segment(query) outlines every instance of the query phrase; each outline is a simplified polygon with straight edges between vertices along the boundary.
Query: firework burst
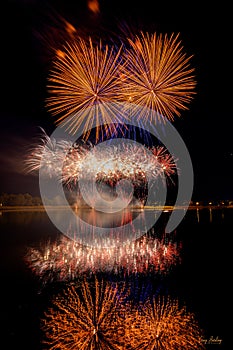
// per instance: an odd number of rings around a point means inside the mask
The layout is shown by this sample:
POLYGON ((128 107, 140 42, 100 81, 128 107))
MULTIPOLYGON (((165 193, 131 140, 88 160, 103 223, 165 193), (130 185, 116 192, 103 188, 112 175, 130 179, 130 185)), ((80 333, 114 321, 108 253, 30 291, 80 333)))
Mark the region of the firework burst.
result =
POLYGON ((94 124, 94 120, 102 126, 96 128, 96 141, 100 138, 100 129, 107 135, 116 132, 116 127, 112 124, 113 120, 120 123, 120 109, 115 106, 114 102, 118 102, 119 91, 121 87, 121 83, 118 77, 119 65, 121 61, 121 47, 116 49, 115 46, 103 45, 101 41, 97 44, 93 44, 92 39, 86 41, 78 36, 75 41, 66 45, 63 50, 63 56, 57 58, 54 62, 53 68, 50 73, 49 78, 48 90, 50 95, 47 99, 46 104, 50 112, 57 117, 56 123, 64 126, 70 133, 74 134, 82 127, 84 131, 84 139, 88 138, 90 131, 94 124))
POLYGON ((164 146, 156 146, 158 147, 152 146, 154 147, 149 148, 152 153, 157 161, 158 161, 160 165, 162 170, 166 176, 166 179, 171 179, 173 175, 178 174, 180 170, 177 168, 177 164, 175 163, 179 160, 178 159, 172 156, 167 150, 164 146))
POLYGON ((122 89, 122 93, 121 100, 132 102, 131 113, 137 115, 138 119, 150 119, 152 122, 156 122, 153 111, 157 112, 156 115, 157 120, 164 120, 165 116, 169 120, 173 121, 175 115, 180 117, 180 111, 186 109, 188 104, 192 99, 194 93, 195 83, 193 74, 194 69, 190 67, 190 58, 183 51, 183 47, 179 39, 179 35, 172 34, 171 36, 154 33, 154 34, 145 33, 141 32, 141 35, 137 35, 133 38, 128 38, 129 47, 124 50, 123 59, 127 64, 121 65, 122 89))
POLYGON ((91 146, 82 153, 78 149, 70 152, 64 164, 62 175, 62 182, 67 185, 76 181, 85 173, 85 177, 94 176, 98 182, 104 181, 111 185, 115 184, 122 179, 130 179, 135 185, 139 185, 149 179, 163 178, 163 174, 168 179, 177 172, 175 160, 167 151, 164 146, 152 147, 147 149, 143 146, 137 143, 126 143, 122 142, 115 145, 110 144, 104 147, 91 146), (82 163, 80 163, 80 156, 82 156, 82 163))
POLYGON ((122 298, 118 287, 112 285, 108 282, 100 281, 96 278, 93 286, 85 280, 78 287, 74 285, 69 286, 67 290, 54 298, 52 302, 52 307, 45 313, 45 317, 42 320, 42 329, 45 333, 46 337, 44 343, 49 345, 50 350, 60 349, 69 350, 79 349, 92 350, 96 349, 109 350, 121 349, 124 344, 124 316, 122 298))
POLYGON ((129 179, 135 183, 141 183, 141 180, 161 178, 166 175, 167 180, 177 173, 176 159, 168 152, 164 146, 160 146, 147 148, 136 142, 123 142, 114 144, 108 143, 101 147, 94 145, 90 142, 84 142, 74 143, 63 140, 57 140, 47 135, 42 128, 43 133, 38 143, 30 149, 25 160, 25 168, 27 173, 33 173, 40 170, 42 176, 56 177, 60 174, 60 181, 65 185, 77 183, 80 178, 88 178, 88 176, 95 176, 97 182, 106 181, 110 184, 115 184, 121 179, 129 179))

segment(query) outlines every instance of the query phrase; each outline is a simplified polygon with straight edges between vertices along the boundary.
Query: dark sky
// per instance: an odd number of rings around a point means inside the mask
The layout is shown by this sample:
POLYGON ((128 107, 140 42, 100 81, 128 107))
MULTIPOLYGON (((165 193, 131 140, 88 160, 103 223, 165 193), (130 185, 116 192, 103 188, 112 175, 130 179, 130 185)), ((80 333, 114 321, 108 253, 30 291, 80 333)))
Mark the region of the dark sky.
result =
POLYGON ((1 3, 1 61, 1 122, 0 135, 1 155, 0 192, 39 194, 38 177, 22 174, 21 167, 26 150, 38 131, 38 126, 43 127, 50 135, 55 127, 53 117, 45 110, 46 81, 49 70, 51 53, 48 46, 43 42, 42 37, 52 38, 51 27, 59 15, 77 27, 88 33, 99 35, 115 30, 117 23, 126 23, 135 27, 163 33, 179 33, 186 53, 193 56, 192 65, 195 69, 197 85, 195 98, 189 105, 189 110, 182 113, 181 119, 176 119, 174 124, 187 146, 193 163, 194 173, 194 199, 233 199, 233 187, 232 183, 233 167, 232 122, 232 82, 232 26, 231 9, 227 2, 222 2, 206 4, 186 1, 186 6, 179 2, 152 1, 99 1, 100 13, 95 17, 87 7, 87 1, 61 0, 8 0, 1 3))

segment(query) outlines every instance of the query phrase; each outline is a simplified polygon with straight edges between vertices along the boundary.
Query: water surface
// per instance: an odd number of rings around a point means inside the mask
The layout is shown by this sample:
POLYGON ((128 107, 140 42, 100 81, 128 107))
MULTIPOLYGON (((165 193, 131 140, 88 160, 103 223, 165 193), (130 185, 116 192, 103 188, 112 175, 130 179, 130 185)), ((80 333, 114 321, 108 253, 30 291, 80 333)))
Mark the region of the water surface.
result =
MULTIPOLYGON (((155 291, 162 290, 177 297, 187 304, 188 308, 194 312, 205 332, 206 348, 219 350, 232 348, 230 343, 226 318, 231 306, 230 283, 231 276, 230 265, 230 254, 233 208, 209 209, 188 210, 187 214, 174 233, 172 239, 172 245, 176 240, 179 247, 180 262, 176 261, 175 267, 169 269, 166 274, 156 272, 152 273, 130 274, 136 276, 141 275, 140 279, 143 283, 151 285, 151 289, 155 291)), ((26 211, 6 212, 2 211, 0 218, 1 233, 0 237, 1 299, 1 328, 2 344, 7 344, 6 348, 11 350, 17 348, 35 350, 43 349, 40 340, 42 336, 39 326, 40 317, 47 302, 49 295, 43 292, 43 286, 31 269, 25 262, 25 254, 29 248, 38 248, 46 242, 55 243, 62 235, 49 219, 47 213, 43 211, 26 211)), ((161 240, 162 231, 157 228, 165 223, 169 213, 163 213, 158 224, 156 224, 154 230, 155 238, 161 240)), ((94 219, 85 211, 82 216, 88 220, 88 216, 94 219)), ((122 221, 118 217, 115 223, 116 227, 122 221)), ((111 278, 111 273, 104 275, 104 278, 111 278)), ((123 274, 119 274, 119 278, 124 278, 123 274)), ((169 244, 169 237, 167 237, 167 244, 169 244)))

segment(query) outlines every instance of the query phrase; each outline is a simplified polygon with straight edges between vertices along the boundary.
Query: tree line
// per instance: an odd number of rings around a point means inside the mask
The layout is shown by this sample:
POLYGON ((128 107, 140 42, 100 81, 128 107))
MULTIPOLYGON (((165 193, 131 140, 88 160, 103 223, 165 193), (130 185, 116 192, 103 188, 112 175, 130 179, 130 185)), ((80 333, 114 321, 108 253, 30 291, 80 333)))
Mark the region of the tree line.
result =
POLYGON ((32 196, 32 195, 28 193, 24 194, 12 194, 4 193, 0 195, 0 205, 3 206, 37 206, 42 205, 42 201, 40 197, 36 196, 32 196))

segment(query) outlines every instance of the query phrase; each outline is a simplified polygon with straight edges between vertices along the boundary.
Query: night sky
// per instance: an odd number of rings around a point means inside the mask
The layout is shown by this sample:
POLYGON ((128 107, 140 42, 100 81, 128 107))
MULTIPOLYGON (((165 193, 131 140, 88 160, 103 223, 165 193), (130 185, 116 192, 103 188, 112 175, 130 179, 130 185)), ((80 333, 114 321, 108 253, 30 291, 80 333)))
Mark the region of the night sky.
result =
POLYGON ((43 127, 49 135, 55 128, 54 119, 45 108, 47 78, 51 62, 51 53, 42 38, 51 37, 51 25, 56 22, 56 16, 59 15, 88 34, 101 35, 107 31, 113 32, 119 23, 131 25, 137 28, 162 33, 179 33, 186 53, 193 56, 191 63, 195 70, 197 85, 195 98, 189 105, 189 110, 183 111, 180 118, 176 118, 174 125, 182 137, 190 153, 194 170, 194 184, 193 199, 233 199, 233 187, 232 182, 233 168, 232 121, 232 54, 232 23, 230 2, 211 2, 209 6, 203 3, 187 2, 184 8, 181 2, 149 1, 99 1, 99 12, 96 16, 87 8, 87 1, 73 0, 8 0, 1 3, 1 95, 0 162, 1 166, 0 179, 0 193, 29 193, 33 195, 39 195, 38 177, 22 174, 22 163, 27 149, 38 132, 38 126, 43 127))

